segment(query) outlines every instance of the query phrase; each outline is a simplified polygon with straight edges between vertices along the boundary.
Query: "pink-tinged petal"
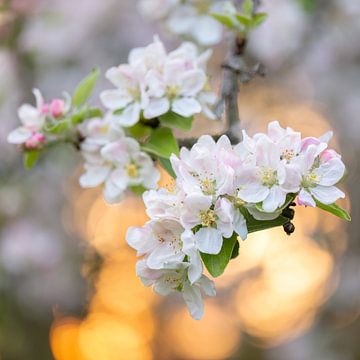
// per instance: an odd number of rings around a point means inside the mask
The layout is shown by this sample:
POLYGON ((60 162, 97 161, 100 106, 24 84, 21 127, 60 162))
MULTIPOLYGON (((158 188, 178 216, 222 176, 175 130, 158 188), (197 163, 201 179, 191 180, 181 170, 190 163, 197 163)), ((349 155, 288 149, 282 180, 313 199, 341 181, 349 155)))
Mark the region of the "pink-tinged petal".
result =
POLYGON ((129 246, 136 250, 137 250, 137 256, 142 256, 152 251, 156 247, 157 243, 151 233, 151 229, 145 225, 145 227, 132 227, 128 228, 126 235, 126 240, 129 246))
POLYGON ((299 191, 302 177, 301 174, 299 167, 292 165, 286 165, 285 168, 285 180, 281 186, 281 188, 285 191, 289 193, 291 192, 295 193, 299 191))
POLYGON ((141 109, 140 104, 136 102, 127 106, 123 112, 119 115, 114 115, 113 119, 121 125, 121 126, 128 127, 135 125, 139 120, 140 119, 140 115, 141 109))
POLYGON ((316 204, 313 198, 309 192, 304 189, 302 189, 298 195, 298 204, 301 205, 307 206, 316 207, 316 204))
POLYGON ((221 232, 215 228, 211 228, 207 227, 208 228, 202 228, 195 233, 195 240, 198 248, 201 252, 209 254, 218 254, 221 250, 223 242, 223 238, 221 232))
POLYGON ((189 117, 193 115, 201 112, 201 106, 199 102, 196 99, 192 98, 179 98, 181 99, 174 100, 172 104, 172 109, 173 111, 181 116, 185 117, 189 117))
POLYGON ((275 169, 277 168, 280 162, 280 152, 279 147, 266 136, 264 135, 259 138, 256 144, 256 157, 257 165, 262 166, 269 167, 275 169))
POLYGON ((333 158, 330 160, 320 165, 320 166, 316 171, 320 180, 318 181, 319 185, 327 186, 331 186, 337 184, 341 179, 344 175, 345 171, 345 166, 343 162, 342 162, 340 158, 333 158))
POLYGON ((109 109, 114 110, 121 109, 128 105, 129 103, 133 101, 133 100, 132 96, 131 96, 122 89, 117 89, 113 90, 108 90, 104 91, 100 94, 100 98, 104 106, 109 109))
POLYGON ((108 70, 107 71, 105 75, 106 78, 116 87, 120 89, 126 89, 130 87, 136 87, 137 84, 135 79, 133 75, 133 69, 131 66, 127 65, 122 65, 118 67, 113 67, 108 70))
POLYGON ((238 193, 238 197, 243 200, 250 203, 257 203, 263 201, 269 194, 269 188, 257 183, 248 183, 250 184, 243 185, 241 189, 240 189, 238 193))
POLYGON ((320 185, 310 189, 311 194, 319 201, 325 204, 331 204, 335 202, 339 199, 341 198, 345 198, 345 194, 335 186, 320 186, 320 185))
POLYGON ((7 138, 7 141, 12 144, 22 144, 24 143, 32 137, 32 131, 24 127, 20 127, 10 132, 7 138))
POLYGON ((273 212, 276 210, 285 203, 286 195, 286 193, 278 186, 273 186, 270 190, 269 194, 262 204, 262 208, 267 212, 273 212))
POLYGON ((273 121, 268 124, 268 135, 272 141, 277 141, 284 137, 286 133, 286 130, 280 126, 279 122, 277 121, 273 121))
POLYGON ((201 222, 199 215, 200 211, 205 211, 209 209, 212 203, 211 196, 205 196, 201 194, 192 194, 185 197, 181 217, 181 222, 183 226, 187 229, 192 228, 201 222))
POLYGON ((198 287, 185 283, 183 287, 182 295, 187 306, 188 310, 190 314, 195 320, 199 320, 203 317, 204 311, 204 306, 200 290, 198 287))
POLYGON ((341 157, 335 150, 331 149, 328 149, 324 151, 320 154, 320 160, 322 163, 327 162, 333 159, 334 158, 341 158, 341 157))
POLYGON ((84 188, 91 188, 96 187, 103 183, 109 175, 110 173, 110 168, 105 166, 86 166, 85 164, 86 172, 80 177, 79 182, 80 180, 80 186, 84 188))
POLYGON ((170 103, 168 99, 166 98, 162 98, 158 99, 151 99, 144 111, 144 117, 147 119, 152 119, 164 114, 168 112, 170 108, 170 103))
POLYGON ((163 97, 165 94, 166 86, 164 82, 161 77, 160 73, 154 70, 150 70, 147 74, 145 80, 145 82, 147 86, 147 92, 150 97, 154 97, 159 98, 163 97))
POLYGON ((333 132, 331 131, 329 131, 327 132, 321 136, 319 137, 319 141, 322 142, 324 142, 328 144, 332 138, 333 136, 333 132))
POLYGON ((182 96, 191 97, 196 96, 204 87, 207 79, 205 74, 204 71, 198 69, 194 69, 186 72, 182 75, 180 80, 181 84, 181 94, 182 96))

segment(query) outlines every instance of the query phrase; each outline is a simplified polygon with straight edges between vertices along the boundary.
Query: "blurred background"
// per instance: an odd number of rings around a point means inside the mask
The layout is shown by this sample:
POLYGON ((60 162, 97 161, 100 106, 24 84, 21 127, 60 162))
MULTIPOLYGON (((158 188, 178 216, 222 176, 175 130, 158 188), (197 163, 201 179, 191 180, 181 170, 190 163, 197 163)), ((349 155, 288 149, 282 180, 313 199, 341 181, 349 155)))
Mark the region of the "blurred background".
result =
MULTIPOLYGON (((22 102, 33 102, 31 90, 35 85, 49 98, 60 95, 63 90, 71 91, 80 79, 96 64, 103 70, 126 61, 129 49, 149 43, 154 33, 158 33, 171 49, 179 43, 154 24, 146 23, 137 12, 135 0, 51 0, 12 0, 0 2, 0 360, 159 360, 172 359, 209 360, 232 359, 257 360, 360 360, 360 195, 360 119, 360 1, 351 0, 263 0, 263 6, 269 14, 269 20, 252 34, 249 46, 249 61, 256 58, 267 66, 268 76, 243 87, 239 99, 242 125, 249 133, 264 131, 269 120, 278 119, 283 126, 290 126, 306 135, 320 135, 331 128, 336 133, 331 145, 342 152, 349 173, 344 185, 348 200, 342 205, 351 210, 353 221, 348 225, 329 214, 313 209, 297 209, 295 234, 289 237, 280 229, 256 233, 241 244, 239 257, 231 263, 224 276, 216 280, 218 297, 206 301, 205 316, 201 322, 192 320, 181 300, 175 296, 161 298, 142 285, 135 275, 135 253, 125 245, 124 235, 128 226, 144 224, 146 218, 141 200, 135 197, 126 198, 119 206, 106 206, 99 191, 81 190, 77 182, 81 170, 81 156, 66 146, 51 152, 32 172, 23 171, 20 151, 6 143, 6 134, 18 124, 16 109, 22 102)), ((219 66, 225 49, 217 47, 211 65, 215 90, 220 80, 219 66)), ((196 134, 217 130, 220 125, 201 119, 196 123, 196 134)), ((110 86, 102 79, 97 88, 97 93, 110 86)))

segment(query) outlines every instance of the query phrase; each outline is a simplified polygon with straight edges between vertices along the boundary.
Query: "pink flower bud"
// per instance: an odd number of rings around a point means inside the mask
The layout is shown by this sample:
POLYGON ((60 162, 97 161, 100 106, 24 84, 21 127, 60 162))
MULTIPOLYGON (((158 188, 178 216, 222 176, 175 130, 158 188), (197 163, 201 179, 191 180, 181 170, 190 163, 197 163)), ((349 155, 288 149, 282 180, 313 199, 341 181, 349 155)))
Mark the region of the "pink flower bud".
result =
POLYGON ((64 111, 65 105, 64 101, 60 99, 53 99, 50 105, 50 107, 51 115, 55 117, 59 117, 63 115, 64 111))
POLYGON ((25 143, 25 147, 28 149, 36 149, 40 147, 45 141, 46 139, 44 135, 40 133, 34 133, 31 138, 26 141, 25 143))
POLYGON ((49 105, 45 103, 45 104, 42 105, 40 110, 41 114, 45 115, 49 113, 49 105))

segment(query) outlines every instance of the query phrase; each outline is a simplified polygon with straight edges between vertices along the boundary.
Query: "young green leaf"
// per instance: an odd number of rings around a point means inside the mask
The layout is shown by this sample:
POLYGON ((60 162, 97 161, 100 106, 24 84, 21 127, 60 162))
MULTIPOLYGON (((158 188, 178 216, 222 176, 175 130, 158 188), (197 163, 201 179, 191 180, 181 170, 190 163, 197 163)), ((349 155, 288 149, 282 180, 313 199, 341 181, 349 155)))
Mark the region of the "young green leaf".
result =
POLYGON ((235 25, 233 19, 232 14, 215 13, 211 13, 211 16, 219 22, 225 26, 230 29, 234 29, 235 27, 235 25))
POLYGON ((227 239, 223 238, 223 245, 221 250, 219 254, 215 255, 201 253, 201 257, 206 267, 209 272, 213 277, 217 277, 221 275, 224 271, 230 260, 233 254, 234 248, 237 242, 237 234, 233 233, 232 237, 227 239))
POLYGON ((150 135, 152 129, 139 122, 134 125, 128 128, 127 127, 128 134, 135 138, 140 139, 150 135))
POLYGON ((69 129, 70 125, 69 119, 65 119, 60 121, 59 121, 55 124, 47 129, 48 132, 52 134, 58 134, 64 132, 69 129))
POLYGON ((38 150, 29 150, 24 153, 23 161, 25 169, 30 170, 34 167, 38 160, 40 156, 40 151, 38 150))
POLYGON ((232 252, 231 259, 235 259, 237 256, 238 258, 240 246, 238 239, 235 244, 232 252))
POLYGON ((177 114, 173 112, 169 112, 159 117, 160 121, 162 125, 167 127, 181 129, 179 130, 187 131, 191 130, 194 118, 193 116, 189 117, 184 117, 177 114))
POLYGON ((242 25, 246 27, 250 27, 252 25, 252 21, 251 18, 248 17, 239 13, 238 12, 235 16, 237 21, 242 25))
POLYGON ((169 159, 172 154, 179 154, 179 148, 176 140, 170 128, 158 128, 153 131, 149 139, 142 147, 144 151, 162 158, 169 159))
POLYGON ((163 158, 159 157, 159 161, 160 163, 170 176, 175 179, 176 177, 176 175, 172 167, 170 160, 168 159, 163 158))
POLYGON ((324 204, 319 201, 316 200, 316 204, 319 208, 332 214, 338 217, 347 221, 351 221, 351 217, 349 213, 344 209, 335 203, 328 205, 324 204))
POLYGON ((252 25, 252 27, 256 27, 260 26, 267 18, 269 16, 265 13, 258 13, 253 16, 252 25))
POLYGON ((254 7, 253 0, 244 0, 242 7, 242 10, 243 14, 249 17, 252 16, 253 11, 254 7))
POLYGON ((139 196, 141 196, 146 190, 146 188, 145 187, 141 185, 136 185, 138 186, 130 186, 130 190, 135 194, 139 196))
POLYGON ((85 77, 78 85, 75 90, 72 98, 72 102, 73 106, 78 107, 79 107, 85 103, 87 99, 91 96, 92 93, 98 78, 100 74, 100 72, 98 68, 96 68, 92 70, 90 74, 85 77))

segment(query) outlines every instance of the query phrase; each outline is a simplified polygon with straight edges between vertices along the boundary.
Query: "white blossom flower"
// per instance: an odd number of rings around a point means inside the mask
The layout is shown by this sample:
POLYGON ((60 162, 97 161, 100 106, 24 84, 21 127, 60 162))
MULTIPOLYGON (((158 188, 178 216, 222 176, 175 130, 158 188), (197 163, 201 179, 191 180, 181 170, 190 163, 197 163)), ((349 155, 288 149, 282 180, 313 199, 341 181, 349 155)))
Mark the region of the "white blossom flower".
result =
POLYGON ((126 189, 133 186, 142 186, 148 189, 155 188, 160 177, 159 173, 150 157, 145 153, 140 151, 140 147, 135 139, 124 137, 114 142, 111 142, 102 147, 99 154, 93 154, 84 165, 86 172, 80 178, 80 185, 85 188, 95 187, 105 183, 104 196, 107 202, 114 203, 120 201, 126 189))
POLYGON ((260 136, 256 142, 255 152, 256 166, 250 166, 244 169, 237 178, 238 197, 243 200, 250 203, 262 203, 262 208, 267 212, 273 212, 285 203, 287 193, 298 192, 301 177, 296 166, 291 165, 287 165, 285 159, 282 160, 280 147, 272 141, 266 136, 260 136))
POLYGON ((8 136, 8 142, 15 144, 24 144, 25 147, 28 147, 33 148, 33 145, 38 144, 45 142, 45 136, 41 132, 45 122, 46 113, 43 111, 44 101, 42 95, 38 89, 34 89, 33 92, 35 96, 36 100, 36 107, 29 104, 25 104, 20 107, 18 111, 18 115, 23 126, 21 126, 11 132, 8 136))
POLYGON ((203 275, 193 284, 189 283, 187 271, 188 265, 187 263, 180 263, 173 269, 166 269, 154 270, 149 268, 146 264, 146 260, 144 259, 137 262, 136 270, 138 275, 141 279, 145 286, 153 286, 154 291, 159 294, 165 296, 178 292, 181 293, 191 315, 194 319, 199 320, 202 318, 204 311, 204 306, 202 296, 202 292, 209 296, 215 296, 216 294, 213 282, 204 275, 203 275))
POLYGON ((315 199, 325 204, 331 204, 335 202, 340 198, 344 198, 345 194, 335 186, 341 179, 345 172, 345 166, 343 163, 339 154, 332 150, 327 150, 323 151, 324 147, 324 143, 317 144, 319 145, 313 144, 309 145, 301 156, 299 156, 296 163, 299 167, 302 174, 301 187, 298 197, 298 201, 300 205, 303 205, 315 207, 316 205, 315 199))
POLYGON ((183 147, 180 152, 180 158, 173 154, 170 159, 173 168, 176 174, 178 186, 187 194, 198 192, 207 195, 212 195, 217 196, 225 194, 232 194, 233 190, 234 169, 223 161, 227 158, 226 152, 231 152, 232 150, 230 142, 226 137, 222 137, 216 144, 210 136, 205 135, 199 138, 198 142, 189 150, 183 147))
POLYGON ((137 251, 137 256, 147 255, 146 260, 147 266, 152 269, 161 269, 168 265, 181 262, 184 260, 185 254, 182 250, 183 244, 181 238, 184 229, 180 223, 176 221, 168 219, 149 221, 144 227, 130 227, 127 232, 126 239, 129 245, 137 251))
POLYGON ((213 206, 211 197, 198 194, 192 194, 185 198, 181 216, 181 222, 185 229, 192 229, 201 224, 201 228, 194 235, 196 246, 201 252, 211 254, 217 254, 220 252, 223 242, 223 237, 228 238, 232 236, 234 229, 233 223, 234 219, 234 210, 230 201, 225 198, 219 198, 213 206))
POLYGON ((102 102, 109 110, 110 116, 122 126, 130 127, 143 118, 143 120, 156 118, 170 111, 174 112, 184 117, 189 117, 202 111, 213 117, 210 107, 214 102, 213 97, 207 88, 206 63, 212 52, 207 51, 199 55, 198 50, 194 44, 184 43, 179 48, 168 54, 159 38, 155 37, 153 42, 145 47, 133 49, 130 53, 128 63, 109 69, 106 74, 107 77, 117 89, 104 91, 101 95, 102 102))

